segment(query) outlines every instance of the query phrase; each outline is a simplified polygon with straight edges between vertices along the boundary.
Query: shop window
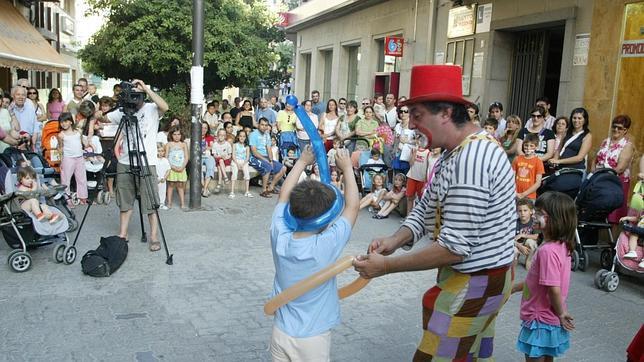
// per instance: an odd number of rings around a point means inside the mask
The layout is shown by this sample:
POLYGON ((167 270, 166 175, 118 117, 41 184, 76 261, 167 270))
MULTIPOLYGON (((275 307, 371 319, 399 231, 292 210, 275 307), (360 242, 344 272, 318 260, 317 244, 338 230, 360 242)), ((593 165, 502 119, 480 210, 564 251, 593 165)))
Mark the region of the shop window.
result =
POLYGON ((321 51, 322 58, 324 62, 324 73, 323 84, 322 99, 326 101, 331 98, 331 79, 333 68, 332 69, 333 53, 332 49, 327 51, 321 51))
POLYGON ((459 65, 462 67, 463 81, 463 95, 470 95, 470 89, 472 68, 474 52, 474 41, 473 37, 468 39, 465 39, 447 42, 446 47, 445 64, 459 65))

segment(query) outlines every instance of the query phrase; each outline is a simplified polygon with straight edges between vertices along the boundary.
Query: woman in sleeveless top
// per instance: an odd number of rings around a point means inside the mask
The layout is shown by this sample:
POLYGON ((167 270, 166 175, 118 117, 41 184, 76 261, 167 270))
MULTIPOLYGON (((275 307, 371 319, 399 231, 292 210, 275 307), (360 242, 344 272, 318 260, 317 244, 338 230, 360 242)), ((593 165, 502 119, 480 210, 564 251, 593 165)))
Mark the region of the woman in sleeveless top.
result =
POLYGON ((319 130, 323 132, 324 143, 327 153, 333 146, 333 140, 335 137, 335 129, 338 122, 337 102, 333 99, 329 99, 327 103, 326 111, 320 120, 319 125, 319 130))
POLYGON ((583 108, 576 108, 571 113, 571 120, 572 126, 568 130, 566 136, 561 142, 560 146, 557 150, 553 159, 548 161, 552 166, 560 168, 573 168, 586 170, 586 159, 592 145, 592 136, 588 127, 589 121, 587 111, 583 108))
POLYGON ((64 108, 65 104, 62 98, 60 91, 56 88, 52 88, 50 92, 48 97, 47 110, 47 118, 50 120, 58 120, 64 108))
POLYGON ((250 100, 244 100, 242 106, 242 110, 236 115, 236 119, 235 124, 244 128, 249 128, 253 129, 257 127, 257 124, 254 115, 252 111, 252 105, 250 100))
POLYGON ((626 215, 628 210, 627 205, 627 197, 630 187, 630 166, 634 152, 634 147, 627 136, 628 130, 631 124, 631 118, 627 115, 618 115, 612 121, 610 137, 603 141, 597 154, 594 163, 592 167, 592 171, 601 168, 610 168, 616 171, 622 183, 624 195, 624 201, 623 206, 609 214, 608 219, 609 223, 618 223, 620 218, 626 215))

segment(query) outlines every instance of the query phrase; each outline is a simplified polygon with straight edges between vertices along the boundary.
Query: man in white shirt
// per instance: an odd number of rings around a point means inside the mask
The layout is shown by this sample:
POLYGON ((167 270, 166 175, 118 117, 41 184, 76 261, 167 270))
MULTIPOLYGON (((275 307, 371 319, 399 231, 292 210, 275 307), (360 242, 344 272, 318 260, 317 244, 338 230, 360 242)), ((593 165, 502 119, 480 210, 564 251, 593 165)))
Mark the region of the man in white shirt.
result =
POLYGON ((395 105, 395 97, 392 93, 386 94, 385 103, 385 108, 384 119, 387 124, 393 129, 398 122, 398 118, 397 109, 395 105))
MULTIPOLYGON (((116 143, 115 152, 118 159, 116 182, 116 200, 120 210, 120 227, 119 236, 128 240, 128 228, 134 202, 138 195, 141 199, 141 212, 148 215, 150 229, 149 247, 150 251, 158 251, 161 247, 157 237, 158 223, 155 214, 155 205, 158 205, 158 184, 156 180, 156 165, 158 161, 156 154, 156 139, 160 118, 169 108, 166 102, 140 80, 133 80, 132 84, 136 86, 135 91, 146 93, 154 103, 145 103, 142 97, 134 115, 137 120, 126 133, 125 128, 116 143), (137 180, 138 190, 135 190, 134 177, 138 176, 133 174, 130 160, 129 151, 135 151, 135 142, 141 146, 140 152, 146 152, 149 168, 141 167, 140 172, 141 179, 137 180), (135 138, 136 133, 134 127, 138 127, 140 136, 138 143, 135 138), (145 182, 151 183, 153 189, 151 193, 145 182)), ((124 115, 122 111, 118 110, 108 114, 109 120, 114 123, 120 123, 124 115)), ((134 166, 138 165, 140 161, 134 158, 134 166)))

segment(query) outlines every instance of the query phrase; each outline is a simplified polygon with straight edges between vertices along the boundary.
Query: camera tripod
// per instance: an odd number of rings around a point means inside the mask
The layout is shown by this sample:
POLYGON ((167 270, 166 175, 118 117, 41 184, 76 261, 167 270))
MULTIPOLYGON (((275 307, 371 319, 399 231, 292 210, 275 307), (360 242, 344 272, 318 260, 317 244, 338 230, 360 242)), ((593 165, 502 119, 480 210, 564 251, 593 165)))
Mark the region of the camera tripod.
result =
MULTIPOLYGON (((104 181, 107 176, 131 175, 133 181, 135 197, 139 208, 138 213, 142 231, 141 242, 147 243, 147 238, 142 209, 143 203, 142 201, 141 190, 145 191, 150 199, 158 225, 162 242, 166 256, 166 264, 173 265, 173 255, 169 251, 158 210, 159 206, 157 199, 157 192, 153 186, 153 182, 157 182, 157 175, 150 174, 148 160, 140 130, 137 117, 133 114, 136 112, 123 106, 123 115, 120 122, 112 143, 111 147, 103 153, 106 160, 100 172, 100 181, 104 181), (129 169, 124 172, 107 172, 108 168, 111 162, 119 162, 116 158, 112 157, 118 146, 119 140, 122 140, 124 151, 127 151, 129 164, 129 169)), ((88 205, 80 225, 76 238, 77 239, 92 205, 95 201, 90 198, 88 205)))

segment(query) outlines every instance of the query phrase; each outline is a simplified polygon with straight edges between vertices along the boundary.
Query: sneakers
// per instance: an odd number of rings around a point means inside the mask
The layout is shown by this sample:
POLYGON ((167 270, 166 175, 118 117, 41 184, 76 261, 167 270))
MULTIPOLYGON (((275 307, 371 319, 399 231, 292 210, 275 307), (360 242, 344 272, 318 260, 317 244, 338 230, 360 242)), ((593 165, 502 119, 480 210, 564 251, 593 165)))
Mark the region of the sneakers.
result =
POLYGON ((237 196, 235 194, 231 192, 228 196, 228 198, 233 199, 237 196))
POLYGON ((642 260, 638 265, 639 268, 644 269, 644 260, 642 260))
POLYGON ((637 259, 638 257, 636 251, 630 251, 624 255, 624 258, 631 259, 637 259))
POLYGON ((169 208, 165 205, 163 204, 159 206, 159 209, 162 210, 169 210, 169 208))
POLYGON ((244 195, 244 196, 249 198, 253 198, 254 196, 252 193, 248 192, 247 191, 244 195))

